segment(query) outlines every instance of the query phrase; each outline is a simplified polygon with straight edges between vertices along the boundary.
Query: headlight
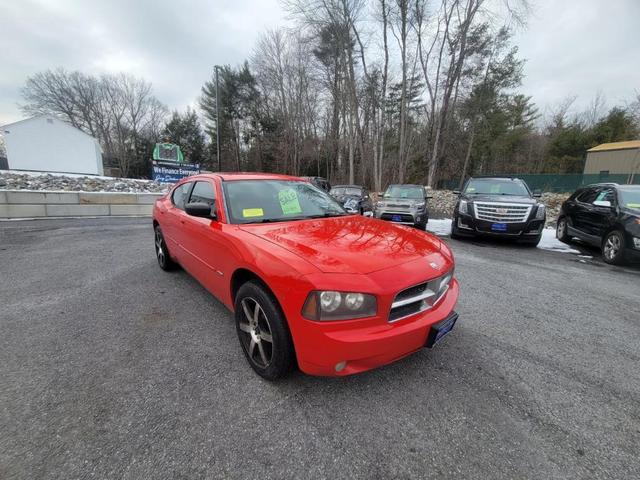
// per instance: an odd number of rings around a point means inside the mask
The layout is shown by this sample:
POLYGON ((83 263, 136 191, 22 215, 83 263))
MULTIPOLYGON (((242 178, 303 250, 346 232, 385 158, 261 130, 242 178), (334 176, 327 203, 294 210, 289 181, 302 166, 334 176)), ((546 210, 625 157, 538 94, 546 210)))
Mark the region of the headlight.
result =
POLYGON ((426 202, 418 202, 420 203, 416 203, 412 206, 416 209, 420 209, 426 206, 426 202))
POLYGON ((375 206, 377 207, 375 208, 382 208, 386 206, 386 204, 385 203, 380 201, 381 202, 377 202, 375 206))
POLYGON ((534 217, 538 220, 541 220, 545 218, 545 205, 541 204, 539 204, 537 208, 536 217, 534 217))
POLYGON ((460 200, 459 207, 458 209, 459 213, 468 214, 468 208, 467 201, 465 200, 460 200))
POLYGON ((376 315, 377 309, 376 297, 369 294, 354 292, 322 291, 314 291, 309 294, 302 309, 302 316, 310 320, 326 321, 354 319, 373 316, 376 315))

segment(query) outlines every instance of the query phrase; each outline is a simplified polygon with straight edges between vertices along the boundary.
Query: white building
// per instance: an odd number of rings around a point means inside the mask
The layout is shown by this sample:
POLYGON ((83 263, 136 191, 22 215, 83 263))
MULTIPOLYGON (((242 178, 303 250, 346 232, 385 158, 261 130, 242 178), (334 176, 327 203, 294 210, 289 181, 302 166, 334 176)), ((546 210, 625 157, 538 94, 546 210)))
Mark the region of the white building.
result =
POLYGON ((93 137, 70 125, 52 116, 37 116, 0 127, 5 139, 6 151, 9 169, 15 170, 39 171, 84 174, 103 175, 102 150, 97 140, 93 137))

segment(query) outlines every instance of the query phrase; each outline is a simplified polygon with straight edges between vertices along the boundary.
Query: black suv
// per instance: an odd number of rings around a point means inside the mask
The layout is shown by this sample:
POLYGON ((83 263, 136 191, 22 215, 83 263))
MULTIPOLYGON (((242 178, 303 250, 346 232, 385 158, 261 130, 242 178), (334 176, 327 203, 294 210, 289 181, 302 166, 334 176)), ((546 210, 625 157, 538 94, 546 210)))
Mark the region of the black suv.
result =
POLYGON ((363 187, 356 185, 336 185, 331 188, 329 194, 345 208, 350 213, 358 213, 363 214, 367 212, 372 212, 373 206, 369 192, 363 187))
POLYGON ((640 261, 640 185, 621 185, 608 183, 587 186, 579 189, 575 192, 563 203, 558 218, 556 234, 558 239, 563 242, 568 243, 575 237, 602 249, 604 261, 611 264, 621 264, 628 260, 640 261))
POLYGON ((546 219, 546 212, 545 205, 536 200, 541 194, 531 192, 525 182, 518 178, 498 177, 478 177, 468 179, 461 191, 453 191, 460 195, 454 209, 452 223, 452 238, 483 236, 502 237, 516 239, 527 245, 536 246, 540 242, 546 219))

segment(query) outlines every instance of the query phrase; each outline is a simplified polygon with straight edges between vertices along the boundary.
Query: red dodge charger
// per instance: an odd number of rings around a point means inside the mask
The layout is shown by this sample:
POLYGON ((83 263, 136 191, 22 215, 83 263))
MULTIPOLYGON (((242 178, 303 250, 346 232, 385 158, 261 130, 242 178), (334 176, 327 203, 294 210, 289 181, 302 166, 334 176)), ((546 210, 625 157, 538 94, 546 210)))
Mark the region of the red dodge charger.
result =
POLYGON ((425 347, 430 347, 453 328, 458 316, 454 311, 459 289, 454 273, 454 262, 451 250, 435 236, 412 228, 348 213, 325 192, 298 178, 273 174, 222 173, 197 175, 183 179, 165 196, 156 201, 153 214, 157 260, 162 269, 168 270, 179 264, 234 313, 239 340, 249 364, 262 377, 273 380, 286 374, 296 363, 303 372, 315 375, 348 375, 387 364, 425 347))

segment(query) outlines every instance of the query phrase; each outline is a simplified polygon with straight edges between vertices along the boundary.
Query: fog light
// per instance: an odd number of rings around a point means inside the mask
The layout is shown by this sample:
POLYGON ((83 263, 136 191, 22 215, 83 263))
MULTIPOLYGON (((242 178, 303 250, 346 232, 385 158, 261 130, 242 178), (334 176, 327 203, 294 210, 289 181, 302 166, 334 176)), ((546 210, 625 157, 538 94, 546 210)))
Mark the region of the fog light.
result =
POLYGON ((470 227, 462 221, 462 220, 459 216, 458 221, 458 228, 466 229, 471 230, 471 227, 470 227))
POLYGON ((640 249, 640 238, 638 237, 633 237, 634 247, 634 248, 639 249, 640 249))
POLYGON ((338 372, 343 371, 346 366, 347 362, 345 361, 341 361, 335 365, 335 371, 338 372))

